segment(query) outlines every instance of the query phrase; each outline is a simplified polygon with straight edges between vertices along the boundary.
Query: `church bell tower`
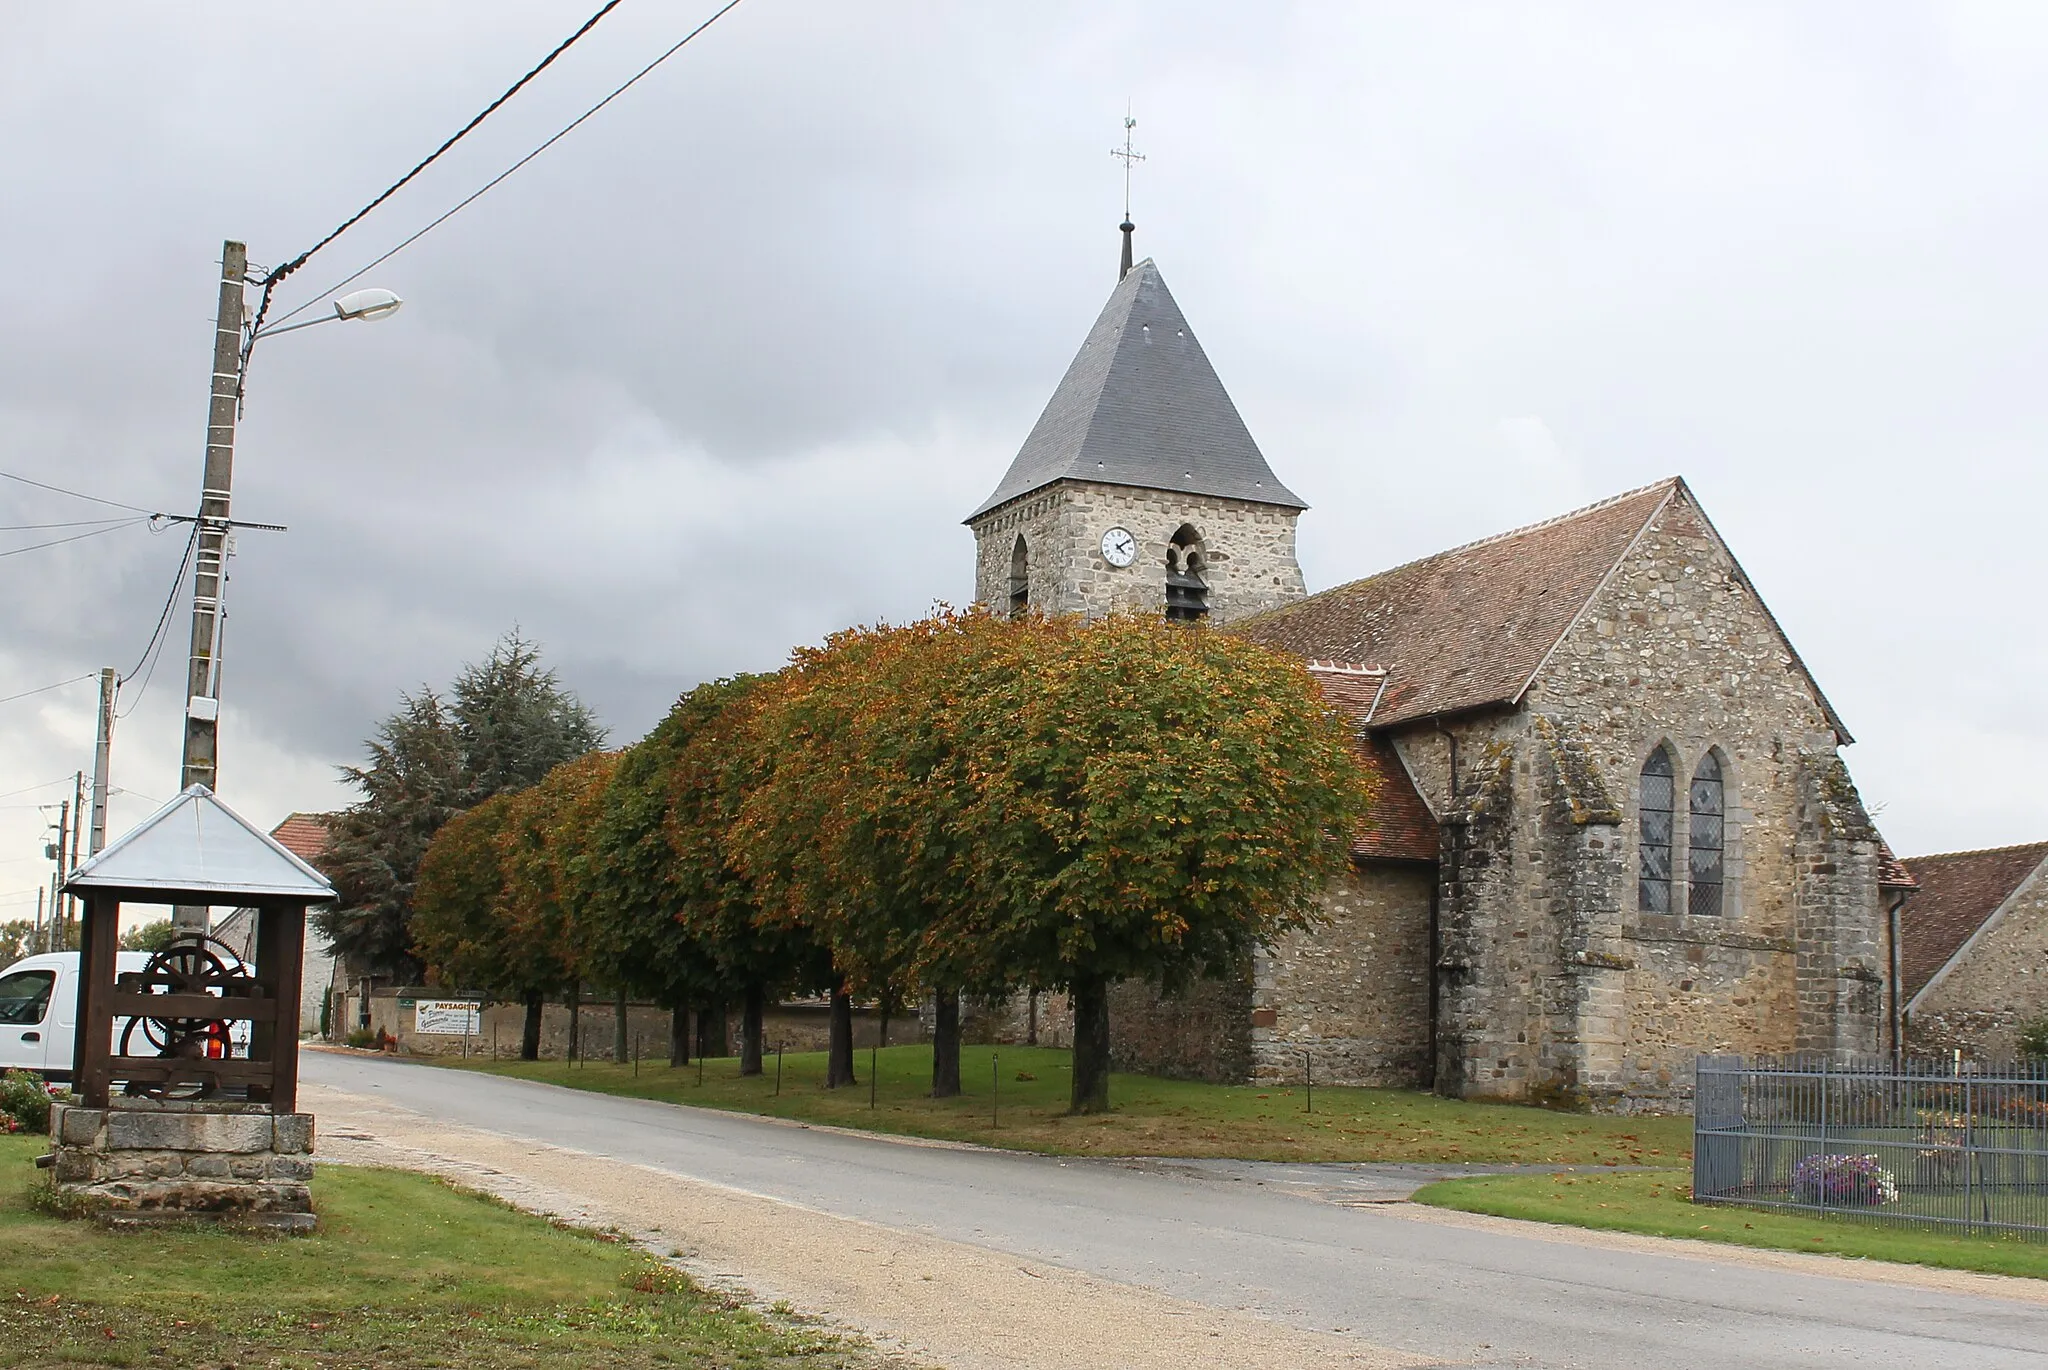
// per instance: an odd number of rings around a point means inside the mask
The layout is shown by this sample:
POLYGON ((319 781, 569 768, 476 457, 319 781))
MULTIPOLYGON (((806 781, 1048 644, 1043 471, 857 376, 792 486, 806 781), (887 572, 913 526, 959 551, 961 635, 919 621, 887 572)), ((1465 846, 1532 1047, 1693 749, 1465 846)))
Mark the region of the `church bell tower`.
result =
POLYGON ((1117 610, 1163 613, 1173 619, 1229 621, 1304 595, 1295 546, 1296 522, 1306 505, 1276 479, 1151 259, 1131 262, 1132 225, 1125 216, 1120 280, 1041 416, 994 492, 965 521, 977 539, 976 600, 1018 614, 1031 610, 1098 615, 1117 610))

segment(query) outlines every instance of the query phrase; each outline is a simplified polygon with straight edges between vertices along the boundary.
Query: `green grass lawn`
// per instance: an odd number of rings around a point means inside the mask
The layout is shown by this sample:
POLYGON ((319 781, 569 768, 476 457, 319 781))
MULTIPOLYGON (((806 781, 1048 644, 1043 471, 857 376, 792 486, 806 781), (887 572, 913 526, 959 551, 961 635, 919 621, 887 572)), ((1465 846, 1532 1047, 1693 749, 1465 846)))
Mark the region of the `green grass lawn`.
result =
POLYGON ((1690 1155, 1691 1125, 1689 1118, 1609 1117, 1455 1101, 1416 1091, 1317 1087, 1311 1114, 1306 1090, 1295 1088, 1214 1085, 1119 1074, 1110 1081, 1111 1114, 1068 1117, 1070 1053, 1046 1048, 968 1047, 961 1053, 965 1097, 941 1101, 928 1098, 932 1054, 928 1046, 898 1046, 880 1052, 875 1106, 870 1109, 869 1052, 857 1054, 858 1086, 827 1092, 822 1052, 784 1057, 779 1094, 772 1055, 763 1077, 741 1078, 731 1057, 706 1062, 701 1086, 696 1064, 675 1069, 656 1063, 629 1066, 441 1060, 441 1064, 608 1093, 923 1137, 963 1141, 1053 1154, 1232 1158, 1299 1161, 1453 1161, 1579 1165, 1682 1164, 1690 1155))
POLYGON ((322 1166, 313 1186, 322 1226, 316 1235, 293 1238, 187 1228, 121 1233, 46 1215, 30 1199, 42 1179, 29 1163, 46 1142, 0 1136, 0 1366, 365 1367, 487 1366, 492 1368, 685 1366, 756 1370, 820 1370, 876 1363, 858 1344, 769 1322, 706 1292, 630 1245, 558 1227, 421 1175, 322 1166))
POLYGON ((1725 1205, 1696 1205, 1690 1201, 1690 1172, 1677 1171, 1497 1176, 1445 1181, 1425 1187, 1414 1196, 1416 1202, 1474 1213, 1667 1237, 1687 1237, 1769 1249, 1801 1251, 2048 1279, 2048 1245, 2004 1235, 1968 1236, 1893 1226, 1845 1217, 1826 1219, 1725 1205))

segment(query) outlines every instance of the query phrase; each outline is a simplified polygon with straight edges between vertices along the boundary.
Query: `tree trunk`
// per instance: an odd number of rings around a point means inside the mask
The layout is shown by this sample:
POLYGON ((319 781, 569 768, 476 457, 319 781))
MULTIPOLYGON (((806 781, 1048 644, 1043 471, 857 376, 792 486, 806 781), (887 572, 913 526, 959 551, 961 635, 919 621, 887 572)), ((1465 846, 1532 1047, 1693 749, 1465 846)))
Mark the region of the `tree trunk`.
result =
POLYGON ((629 1050, 628 996, 625 987, 621 985, 615 989, 614 1004, 615 1025, 614 1030, 613 1055, 615 1063, 623 1064, 627 1062, 629 1050))
POLYGON ((671 1067, 686 1066, 689 1062, 689 1046, 690 1010, 684 1005, 679 1004, 672 1007, 670 1020, 669 1063, 671 1067))
POLYGON ((580 980, 572 982, 568 990, 569 1030, 568 1046, 565 1055, 566 1060, 572 1063, 581 1055, 580 1024, 580 980))
POLYGON ((700 1058, 713 1059, 725 1057, 728 1053, 725 1004, 720 1001, 714 1001, 698 1009, 697 1053, 700 1058))
POLYGON ((1109 1015, 1105 981, 1098 977, 1076 978, 1071 987, 1074 1016, 1074 1037, 1072 1055, 1072 1088, 1070 1112, 1074 1114, 1104 1113, 1109 1110, 1108 1085, 1110 1046, 1109 1015))
POLYGON ((825 1087, 831 1089, 857 1084, 854 1067, 852 1012, 850 997, 843 981, 832 989, 830 999, 828 1046, 828 1066, 825 1087))
POLYGON ((1026 1045, 1034 1046, 1038 1044, 1039 991, 1035 985, 1028 990, 1028 1012, 1026 1045))
POLYGON ((740 1073, 743 1077, 760 1075, 763 1071, 763 1022, 765 1006, 765 995, 763 987, 757 983, 747 986, 744 996, 741 1034, 740 1073))
POLYGON ((520 1049, 520 1060, 536 1062, 539 1058, 544 1007, 544 993, 538 989, 526 991, 524 998, 524 1017, 520 1049))
POLYGON ((932 1098, 949 1098, 958 1096, 961 1091, 960 1062, 960 1032, 959 991, 952 988, 941 988, 935 992, 935 1012, 932 1030, 933 1059, 932 1098))

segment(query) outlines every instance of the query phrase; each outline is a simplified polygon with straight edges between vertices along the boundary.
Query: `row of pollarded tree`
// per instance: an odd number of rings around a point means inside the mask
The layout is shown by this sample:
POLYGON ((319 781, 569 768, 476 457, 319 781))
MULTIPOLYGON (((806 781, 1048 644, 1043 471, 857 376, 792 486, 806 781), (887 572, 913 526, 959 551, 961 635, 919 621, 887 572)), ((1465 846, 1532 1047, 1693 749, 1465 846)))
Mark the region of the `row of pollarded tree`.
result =
POLYGON ((532 788, 496 796, 448 823, 425 854, 414 898, 413 941, 436 977, 526 998, 532 1054, 542 995, 588 975, 672 1006, 741 1001, 743 1071, 760 1069, 762 1007, 779 994, 829 993, 833 1009, 827 1084, 852 1083, 851 998, 935 994, 933 1093, 959 1091, 959 995, 1064 987, 1075 1010, 1072 1108, 1091 1113, 1108 1107, 1109 982, 1137 976, 1171 985, 1237 965, 1254 944, 1313 919, 1320 888, 1346 861, 1346 836, 1370 802, 1346 732, 1299 661, 1225 634, 1138 617, 1001 619, 976 611, 839 634, 774 675, 726 679, 691 690, 641 743, 565 763, 532 788))

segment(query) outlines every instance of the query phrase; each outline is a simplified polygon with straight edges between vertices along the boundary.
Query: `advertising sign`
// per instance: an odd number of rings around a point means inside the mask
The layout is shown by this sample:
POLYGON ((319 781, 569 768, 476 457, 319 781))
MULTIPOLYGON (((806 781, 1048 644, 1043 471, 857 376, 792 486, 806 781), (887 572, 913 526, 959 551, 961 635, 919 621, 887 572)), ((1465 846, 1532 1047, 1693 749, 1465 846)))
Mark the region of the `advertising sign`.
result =
POLYGON ((415 1032, 422 1034, 461 1035, 481 1035, 480 1005, 476 1001, 462 1000, 422 1000, 415 1004, 415 1032))

